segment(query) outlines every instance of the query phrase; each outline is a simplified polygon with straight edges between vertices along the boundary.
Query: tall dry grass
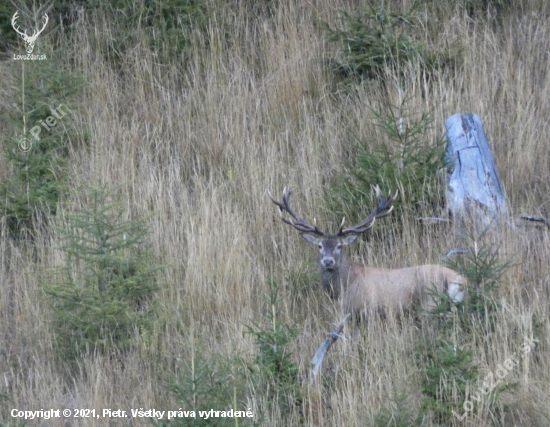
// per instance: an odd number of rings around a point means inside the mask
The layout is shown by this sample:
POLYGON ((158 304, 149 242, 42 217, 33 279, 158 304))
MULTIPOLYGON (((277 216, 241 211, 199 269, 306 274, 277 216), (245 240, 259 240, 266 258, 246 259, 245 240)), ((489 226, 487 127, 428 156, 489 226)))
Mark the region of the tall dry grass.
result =
MULTIPOLYGON (((10 240, 3 232, 0 242, 0 383, 10 399, 10 407, 26 410, 45 408, 154 408, 165 410, 182 407, 166 390, 167 373, 182 372, 185 362, 196 356, 251 361, 259 350, 244 326, 261 319, 269 280, 274 280, 282 291, 281 321, 299 326, 300 334, 291 347, 302 378, 306 379, 311 358, 333 323, 342 317, 341 309, 318 288, 296 288, 296 275, 315 276, 315 251, 283 223, 266 195, 266 187, 278 192, 287 184, 295 189, 295 208, 329 229, 339 222, 323 204, 323 191, 338 170, 351 142, 350 129, 365 139, 378 137, 371 111, 388 95, 376 84, 364 84, 351 93, 340 89, 322 59, 339 55, 337 46, 329 44, 320 22, 336 23, 338 10, 360 11, 363 2, 273 2, 273 14, 253 15, 241 2, 217 8, 205 33, 194 34, 193 45, 185 58, 162 64, 145 43, 126 53, 116 71, 105 58, 109 52, 96 41, 98 34, 107 39, 112 28, 110 20, 95 22, 85 15, 70 41, 74 47, 65 67, 86 77, 86 87, 72 118, 80 136, 70 147, 71 190, 56 221, 61 224, 64 214, 85 205, 82 191, 87 185, 105 183, 128 208, 128 216, 150 215, 150 244, 160 263, 168 266, 162 273, 159 295, 160 318, 151 334, 137 338, 139 345, 121 359, 89 354, 70 375, 56 360, 49 326, 50 316, 39 281, 40 270, 63 263, 56 232, 38 238, 32 247, 10 240)), ((513 214, 548 214, 550 109, 550 8, 544 1, 524 0, 498 26, 486 19, 472 19, 452 1, 438 6, 438 23, 426 23, 426 43, 443 46, 454 41, 462 45, 462 62, 458 69, 436 73, 428 84, 415 69, 410 69, 407 96, 421 108, 433 109, 436 126, 433 136, 442 135, 445 119, 458 112, 469 111, 481 115, 513 214)), ((285 416, 275 411, 260 425, 371 426, 380 407, 388 406, 396 392, 406 393, 409 408, 418 409, 422 404, 421 377, 414 355, 419 332, 412 320, 390 320, 354 327, 351 341, 336 343, 326 361, 328 386, 305 387, 303 410, 285 416)), ((550 423, 548 287, 550 242, 546 234, 524 236, 505 228, 495 241, 501 245, 499 258, 517 263, 501 280, 502 309, 490 347, 481 335, 473 348, 482 375, 495 370, 536 327, 541 341, 536 353, 526 358, 507 380, 518 382, 516 391, 502 398, 509 407, 504 425, 492 419, 490 408, 480 404, 465 424, 473 426, 499 425, 540 426, 550 423)), ((406 225, 404 233, 392 241, 363 241, 353 255, 372 265, 395 267, 435 262, 456 242, 448 229, 426 229, 404 213, 395 212, 406 225)), ((68 423, 60 419, 48 421, 48 426, 136 425, 141 420, 71 419, 68 423)), ((250 386, 238 402, 257 411, 270 407, 262 392, 250 386)), ((17 71, 18 64, 0 64, 6 78, 17 71)), ((423 425, 433 425, 428 416, 423 425)), ((452 425, 466 425, 454 419, 452 425)))

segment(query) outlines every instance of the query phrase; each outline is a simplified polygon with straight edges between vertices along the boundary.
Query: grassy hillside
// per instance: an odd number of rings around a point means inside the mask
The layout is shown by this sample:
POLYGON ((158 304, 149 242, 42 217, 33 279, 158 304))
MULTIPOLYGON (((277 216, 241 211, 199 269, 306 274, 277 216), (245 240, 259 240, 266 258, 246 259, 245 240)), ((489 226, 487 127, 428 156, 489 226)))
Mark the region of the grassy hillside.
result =
MULTIPOLYGON (((6 43, 0 64, 0 168, 2 215, 0 238, 0 418, 2 425, 21 426, 24 421, 10 416, 11 410, 70 409, 125 409, 129 418, 77 418, 30 421, 28 425, 117 426, 153 424, 148 418, 132 418, 130 409, 185 410, 252 410, 254 418, 158 420, 159 425, 372 426, 549 426, 550 414, 549 238, 546 231, 519 232, 511 225, 475 241, 495 256, 494 263, 512 264, 498 280, 492 298, 498 308, 491 318, 472 316, 468 327, 451 320, 442 332, 433 319, 378 319, 345 328, 349 341, 338 340, 326 358, 321 382, 308 384, 309 362, 327 334, 345 313, 321 291, 317 275, 317 251, 281 220, 265 189, 279 196, 285 184, 294 189, 294 208, 325 230, 335 231, 344 212, 370 208, 369 200, 354 205, 334 190, 357 154, 357 141, 368 147, 389 146, 391 140, 375 118, 391 105, 406 107, 405 124, 428 112, 434 120, 424 135, 428 148, 443 136, 445 119, 458 112, 472 112, 481 116, 513 215, 547 215, 550 190, 550 4, 543 0, 499 1, 428 1, 411 10, 413 1, 387 2, 385 11, 414 18, 415 26, 390 25, 410 38, 404 41, 446 59, 445 64, 427 68, 425 57, 384 57, 374 75, 361 75, 335 66, 350 61, 345 45, 332 39, 330 30, 347 28, 341 12, 354 16, 373 10, 379 14, 384 2, 342 1, 146 1, 136 2, 58 2, 48 10, 48 28, 38 37, 34 54, 47 54, 45 61, 15 61, 12 55, 25 53, 23 41, 13 36, 9 21, 17 8, 0 7, 6 43), (154 298, 132 304, 139 314, 147 311, 147 322, 136 326, 120 347, 108 331, 76 354, 60 347, 57 303, 44 291, 53 283, 81 283, 102 261, 106 251, 119 261, 140 260, 118 275, 133 287, 136 270, 147 267, 154 298), (110 246, 87 259, 66 241, 67 232, 78 230, 74 217, 93 210, 92 188, 103 188, 120 213, 117 222, 145 220, 149 231, 141 244, 120 233, 120 249, 110 246), (469 396, 512 355, 518 355, 526 338, 539 340, 533 350, 524 354, 494 391, 477 402, 469 396), (20 151, 20 136, 48 117, 51 104, 66 106, 68 112, 26 152, 20 151), (443 346, 435 337, 443 337, 458 351, 446 353, 452 359, 436 385, 427 385, 429 366, 443 346), (442 401, 462 416, 464 398, 473 403, 465 419, 437 414, 442 401), (458 383, 478 369, 464 392, 458 383)), ((466 239, 446 226, 424 226, 418 222, 411 189, 402 187, 400 206, 350 251, 354 260, 391 268, 438 262, 449 250, 465 244, 466 239)), ((423 215, 440 216, 433 194, 426 194, 423 215)), ((401 182, 380 182, 386 195, 401 182)), ((16 1, 21 16, 32 16, 24 3, 16 1)), ((427 191, 442 192, 442 186, 434 183, 427 191)))

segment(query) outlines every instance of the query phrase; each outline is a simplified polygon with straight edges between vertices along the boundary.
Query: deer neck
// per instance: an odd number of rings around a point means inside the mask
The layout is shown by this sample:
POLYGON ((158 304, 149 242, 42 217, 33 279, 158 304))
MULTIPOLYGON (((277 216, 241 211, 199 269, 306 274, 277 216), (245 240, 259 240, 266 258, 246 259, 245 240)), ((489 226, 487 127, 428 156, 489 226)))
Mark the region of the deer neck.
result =
POLYGON ((339 299, 347 286, 351 271, 351 264, 346 254, 343 252, 339 264, 333 269, 321 269, 321 276, 323 289, 325 290, 332 299, 339 299))

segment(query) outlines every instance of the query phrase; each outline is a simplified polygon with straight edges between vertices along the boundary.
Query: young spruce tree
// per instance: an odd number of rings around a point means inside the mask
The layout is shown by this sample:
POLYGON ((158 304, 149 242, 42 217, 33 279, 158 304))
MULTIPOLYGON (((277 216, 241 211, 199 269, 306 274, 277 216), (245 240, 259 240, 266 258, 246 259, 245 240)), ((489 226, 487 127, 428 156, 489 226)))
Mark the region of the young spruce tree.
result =
POLYGON ((69 360, 91 351, 103 353, 121 352, 127 349, 136 333, 149 326, 154 310, 153 298, 157 287, 155 279, 155 268, 144 245, 147 232, 145 219, 125 220, 125 209, 109 201, 109 195, 103 188, 89 192, 90 205, 68 218, 67 225, 62 231, 64 242, 62 249, 66 256, 66 265, 55 272, 55 279, 45 285, 45 291, 54 313, 54 327, 57 349, 60 355, 69 360))

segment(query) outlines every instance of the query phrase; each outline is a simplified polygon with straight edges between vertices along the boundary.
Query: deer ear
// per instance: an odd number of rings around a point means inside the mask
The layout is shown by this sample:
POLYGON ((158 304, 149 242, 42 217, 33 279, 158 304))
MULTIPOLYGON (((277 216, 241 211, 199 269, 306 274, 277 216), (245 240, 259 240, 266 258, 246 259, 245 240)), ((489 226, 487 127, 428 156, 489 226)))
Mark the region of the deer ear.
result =
POLYGON ((359 235, 357 234, 348 234, 341 238, 341 241, 344 246, 346 246, 350 245, 355 242, 355 241, 359 235))
POLYGON ((317 235, 313 234, 305 233, 301 233, 301 236, 309 243, 314 245, 318 245, 322 242, 323 238, 317 235))

